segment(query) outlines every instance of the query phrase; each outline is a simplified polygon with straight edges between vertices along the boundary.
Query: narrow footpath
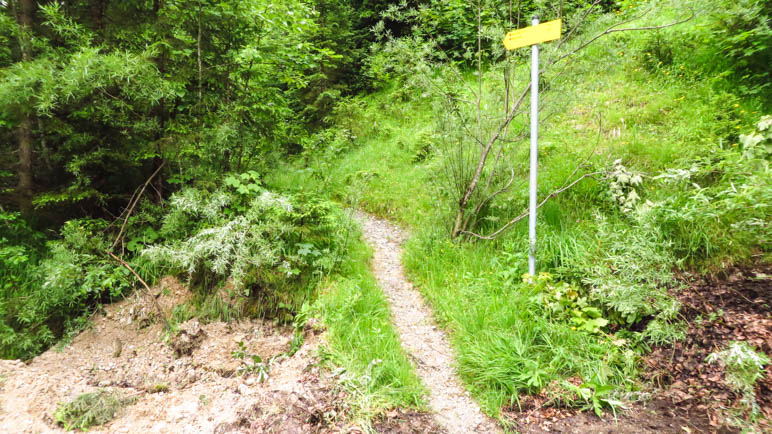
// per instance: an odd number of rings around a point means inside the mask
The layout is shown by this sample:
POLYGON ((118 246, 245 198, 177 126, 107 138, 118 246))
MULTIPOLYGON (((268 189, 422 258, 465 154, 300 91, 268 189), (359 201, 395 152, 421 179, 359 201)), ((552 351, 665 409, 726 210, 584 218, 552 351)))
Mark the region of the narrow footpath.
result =
POLYGON ((460 383, 453 368, 453 354, 446 335, 434 322, 431 312, 420 294, 406 278, 401 261, 402 253, 401 245, 408 237, 406 233, 389 222, 363 213, 357 213, 356 219, 361 223, 364 237, 374 250, 373 271, 391 306, 392 320, 398 331, 403 347, 413 358, 418 375, 429 390, 429 405, 434 412, 437 422, 450 433, 495 433, 500 431, 495 423, 483 413, 460 383))

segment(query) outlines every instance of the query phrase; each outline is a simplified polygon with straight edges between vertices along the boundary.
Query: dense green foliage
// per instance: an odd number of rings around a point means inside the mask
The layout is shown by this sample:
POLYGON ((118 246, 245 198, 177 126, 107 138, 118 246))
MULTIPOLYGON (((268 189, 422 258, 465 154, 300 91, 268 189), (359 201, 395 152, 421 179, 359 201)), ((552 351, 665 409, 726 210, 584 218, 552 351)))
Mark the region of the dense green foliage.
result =
POLYGON ((223 172, 270 168, 284 154, 294 152, 310 131, 323 125, 332 106, 343 96, 368 86, 357 74, 374 24, 386 3, 310 1, 273 2, 256 0, 200 1, 194 5, 173 1, 116 1, 36 2, 17 0, 0 3, 0 141, 4 157, 0 163, 0 195, 2 207, 2 356, 30 357, 83 321, 74 321, 100 303, 122 295, 134 284, 129 271, 105 256, 105 250, 118 249, 148 282, 169 270, 183 272, 208 289, 232 276, 238 292, 252 296, 253 313, 278 310, 293 311, 304 299, 281 294, 285 284, 307 292, 339 259, 342 244, 333 237, 334 214, 330 205, 311 198, 291 198, 269 192, 247 174, 220 179, 223 172), (261 309, 261 298, 273 300, 261 309), (221 248, 234 248, 220 258, 221 248))
POLYGON ((343 256, 348 228, 342 224, 343 219, 337 208, 329 202, 311 198, 281 196, 260 187, 253 174, 226 177, 227 187, 210 192, 200 189, 186 188, 171 196, 167 212, 158 231, 159 240, 141 250, 141 256, 167 273, 186 274, 189 286, 207 291, 229 279, 235 295, 249 298, 253 308, 249 312, 276 315, 280 309, 292 314, 310 297, 317 283, 339 263, 343 256), (240 180, 250 181, 243 185, 240 180))

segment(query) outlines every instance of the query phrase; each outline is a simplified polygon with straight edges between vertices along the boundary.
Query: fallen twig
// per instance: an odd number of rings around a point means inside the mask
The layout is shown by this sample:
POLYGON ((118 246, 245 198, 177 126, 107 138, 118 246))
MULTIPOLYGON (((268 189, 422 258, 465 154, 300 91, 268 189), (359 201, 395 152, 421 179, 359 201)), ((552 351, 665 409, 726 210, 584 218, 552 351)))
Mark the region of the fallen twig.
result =
POLYGON ((158 303, 156 296, 153 295, 151 290, 149 286, 130 265, 116 255, 109 251, 105 251, 108 255, 118 262, 132 273, 144 287, 145 291, 143 291, 152 301, 158 313, 164 324, 168 329, 169 323, 163 311, 158 303))

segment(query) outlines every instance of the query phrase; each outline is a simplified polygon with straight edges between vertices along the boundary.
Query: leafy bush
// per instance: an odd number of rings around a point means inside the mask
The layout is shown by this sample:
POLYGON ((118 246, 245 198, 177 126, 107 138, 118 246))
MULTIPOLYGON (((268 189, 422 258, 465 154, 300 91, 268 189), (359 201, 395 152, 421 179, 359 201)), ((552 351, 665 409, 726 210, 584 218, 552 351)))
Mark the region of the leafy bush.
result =
POLYGON ((235 290, 243 296, 249 296, 261 302, 255 305, 257 310, 263 312, 276 312, 281 309, 293 311, 302 303, 303 291, 333 269, 344 248, 342 238, 345 231, 335 206, 330 202, 299 196, 283 196, 264 189, 253 178, 228 177, 224 187, 211 192, 201 189, 187 188, 172 196, 169 202, 169 210, 159 231, 167 241, 143 249, 142 255, 156 265, 187 275, 190 284, 207 292, 227 279, 232 281, 235 290))
POLYGON ((552 274, 543 272, 536 276, 531 276, 526 273, 523 277, 523 283, 532 284, 539 292, 534 296, 534 300, 546 307, 546 312, 553 318, 571 322, 573 328, 591 333, 598 333, 610 322, 602 316, 602 312, 597 308, 589 305, 586 297, 580 296, 580 290, 564 282, 553 283, 552 274))
POLYGON ((29 262, 23 246, 5 246, 0 249, 5 254, 0 260, 24 265, 23 269, 16 268, 21 274, 16 277, 3 276, 3 290, 0 308, 0 356, 7 358, 27 358, 35 355, 52 344, 56 338, 70 331, 71 327, 80 327, 83 323, 74 319, 89 312, 97 303, 120 297, 132 287, 127 270, 109 259, 104 253, 110 245, 101 232, 106 227, 106 221, 82 219, 69 221, 61 229, 61 239, 49 242, 47 256, 37 262, 29 262))
POLYGON ((740 137, 741 149, 736 143, 726 148, 715 146, 697 158, 680 162, 679 166, 688 168, 682 169, 669 169, 654 178, 660 185, 660 199, 653 202, 648 217, 662 232, 662 238, 671 242, 674 254, 687 264, 698 264, 705 261, 730 258, 736 261, 748 260, 755 249, 768 250, 762 241, 772 238, 772 229, 768 223, 772 201, 772 169, 770 165, 770 145, 772 141, 772 118, 766 116, 757 124, 757 131, 740 137))
POLYGON ((567 234, 555 240, 547 239, 547 250, 558 250, 555 274, 568 281, 581 282, 583 289, 576 289, 585 295, 587 305, 600 308, 603 314, 597 318, 605 318, 615 330, 636 328, 638 324, 644 324, 644 336, 657 343, 667 342, 682 335, 676 320, 680 306, 667 292, 667 288, 676 285, 671 269, 677 265, 677 259, 671 252, 669 242, 659 237, 657 227, 647 220, 645 206, 640 206, 621 217, 614 218, 596 212, 593 224, 588 227, 582 226, 577 233, 567 234), (564 245, 569 242, 573 245, 570 249, 564 245))
POLYGON ((741 0, 720 2, 710 16, 712 26, 707 30, 707 42, 716 49, 715 59, 728 59, 721 66, 728 66, 739 83, 741 92, 748 94, 764 93, 768 95, 770 91, 769 72, 769 66, 772 62, 772 8, 769 2, 762 0, 741 0))
POLYGON ((652 71, 668 70, 672 66, 680 65, 681 69, 694 70, 704 76, 711 77, 714 84, 720 87, 729 89, 742 95, 760 97, 761 104, 768 104, 772 86, 768 80, 769 66, 772 62, 772 4, 763 0, 689 0, 676 2, 668 1, 654 5, 658 10, 654 14, 664 22, 674 15, 682 16, 685 8, 695 12, 695 19, 682 26, 655 32, 643 40, 641 61, 646 68, 652 71))
MULTIPOLYGON (((772 237, 768 223, 772 198, 772 174, 770 170, 770 145, 772 141, 772 117, 766 116, 759 121, 755 132, 740 135, 740 143, 725 148, 714 146, 702 155, 676 162, 681 168, 670 168, 643 184, 643 175, 626 169, 618 159, 607 177, 607 189, 622 215, 596 213, 594 223, 571 240, 575 247, 569 250, 560 248, 555 272, 567 281, 579 281, 588 288, 588 303, 603 308, 605 317, 619 327, 630 328, 640 323, 646 324, 643 335, 656 344, 682 337, 683 331, 677 321, 679 303, 667 294, 667 289, 677 286, 672 270, 678 267, 742 262, 759 250, 769 251, 762 241, 772 237), (641 201, 638 191, 649 196, 652 200, 641 201)), ((546 250, 553 250, 552 242, 548 237, 546 250)))

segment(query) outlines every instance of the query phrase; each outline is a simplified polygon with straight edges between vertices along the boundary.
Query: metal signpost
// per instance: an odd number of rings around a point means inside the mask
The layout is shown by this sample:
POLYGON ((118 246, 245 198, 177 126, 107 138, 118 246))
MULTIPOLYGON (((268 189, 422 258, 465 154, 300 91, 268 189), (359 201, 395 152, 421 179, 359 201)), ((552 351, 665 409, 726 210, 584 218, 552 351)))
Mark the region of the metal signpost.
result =
POLYGON ((536 274, 535 267, 536 228, 537 194, 538 155, 538 90, 539 68, 539 43, 560 39, 562 21, 560 19, 539 24, 539 18, 534 15, 531 27, 509 32, 503 41, 506 49, 510 50, 531 45, 532 49, 531 76, 531 106, 530 129, 530 169, 529 202, 529 273, 532 277, 536 274))

